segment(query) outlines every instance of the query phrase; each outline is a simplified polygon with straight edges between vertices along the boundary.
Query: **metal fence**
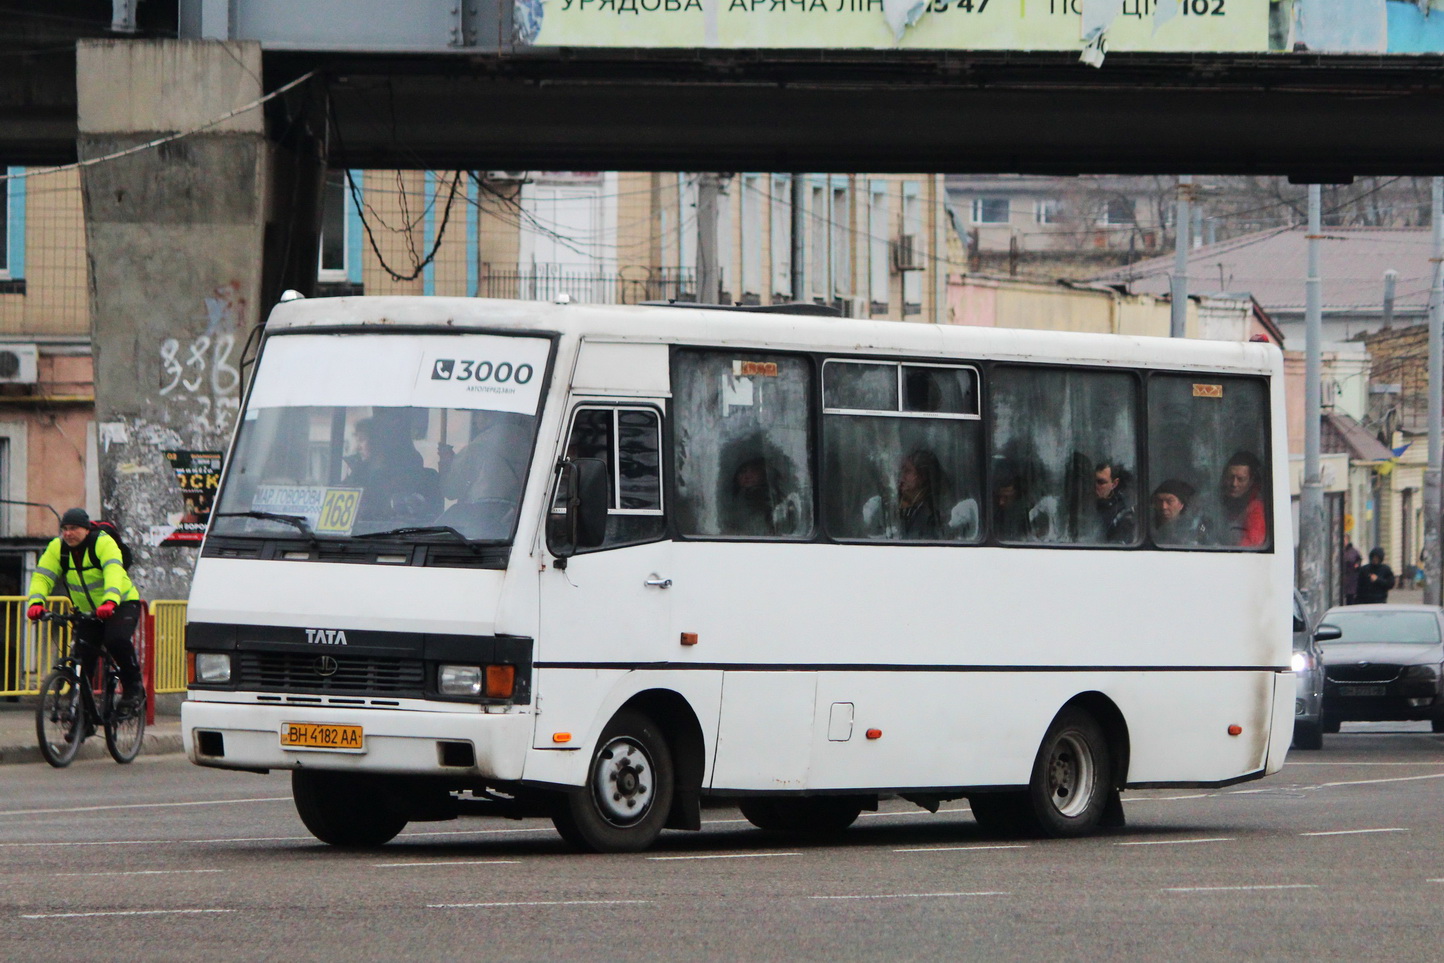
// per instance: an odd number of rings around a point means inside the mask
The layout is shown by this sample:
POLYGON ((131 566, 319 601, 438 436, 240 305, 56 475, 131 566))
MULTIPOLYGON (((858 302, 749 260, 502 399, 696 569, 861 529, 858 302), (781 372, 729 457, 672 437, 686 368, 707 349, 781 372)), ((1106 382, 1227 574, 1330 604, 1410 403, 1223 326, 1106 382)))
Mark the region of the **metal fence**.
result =
MULTIPOLYGON (((46 675, 57 659, 70 648, 70 627, 47 622, 34 624, 26 618, 27 597, 0 597, 0 628, 3 632, 3 645, 0 649, 0 697, 37 695, 46 675)), ((187 685, 184 639, 187 603, 183 601, 162 600, 149 602, 149 616, 136 634, 137 651, 146 667, 153 666, 152 691, 159 694, 185 692, 187 685)), ((53 612, 68 612, 72 607, 68 598, 49 598, 48 606, 53 612)))
POLYGON ((606 304, 635 304, 645 301, 668 300, 695 301, 696 282, 694 270, 663 268, 644 277, 633 277, 626 274, 606 275, 554 264, 540 264, 530 267, 482 264, 476 294, 480 297, 553 301, 562 293, 579 303, 606 304))

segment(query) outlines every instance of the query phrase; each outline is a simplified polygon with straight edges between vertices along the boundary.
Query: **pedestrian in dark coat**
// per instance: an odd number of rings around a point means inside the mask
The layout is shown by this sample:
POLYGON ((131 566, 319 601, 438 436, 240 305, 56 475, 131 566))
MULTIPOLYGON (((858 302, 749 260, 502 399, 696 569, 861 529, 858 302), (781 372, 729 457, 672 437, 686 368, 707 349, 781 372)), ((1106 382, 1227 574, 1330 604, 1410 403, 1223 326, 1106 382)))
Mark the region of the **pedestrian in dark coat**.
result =
POLYGON ((1363 559, 1357 548, 1353 545, 1349 536, 1345 534, 1341 570, 1342 583, 1341 587, 1344 604, 1354 604, 1357 590, 1359 572, 1363 559))
POLYGON ((1369 564, 1362 566, 1358 573, 1358 582, 1355 597, 1356 604, 1384 603, 1388 601, 1388 594, 1395 584, 1395 576, 1392 570, 1384 561, 1384 551, 1376 547, 1369 552, 1369 564))

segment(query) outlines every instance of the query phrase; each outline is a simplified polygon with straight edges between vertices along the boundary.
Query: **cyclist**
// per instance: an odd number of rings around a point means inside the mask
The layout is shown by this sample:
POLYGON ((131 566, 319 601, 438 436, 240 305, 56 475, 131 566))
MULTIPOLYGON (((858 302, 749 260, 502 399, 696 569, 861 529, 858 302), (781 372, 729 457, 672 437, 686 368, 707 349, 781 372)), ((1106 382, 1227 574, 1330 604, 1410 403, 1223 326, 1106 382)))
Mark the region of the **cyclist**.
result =
POLYGON ((97 616, 102 622, 84 622, 73 629, 86 677, 92 677, 100 655, 100 645, 109 651, 119 669, 123 691, 122 706, 132 711, 145 703, 140 667, 131 637, 142 613, 140 596, 125 569, 120 548, 109 534, 93 527, 85 509, 71 507, 61 518, 59 537, 52 540, 37 563, 29 587, 28 619, 36 622, 46 610, 45 601, 63 572, 65 589, 77 611, 97 616))

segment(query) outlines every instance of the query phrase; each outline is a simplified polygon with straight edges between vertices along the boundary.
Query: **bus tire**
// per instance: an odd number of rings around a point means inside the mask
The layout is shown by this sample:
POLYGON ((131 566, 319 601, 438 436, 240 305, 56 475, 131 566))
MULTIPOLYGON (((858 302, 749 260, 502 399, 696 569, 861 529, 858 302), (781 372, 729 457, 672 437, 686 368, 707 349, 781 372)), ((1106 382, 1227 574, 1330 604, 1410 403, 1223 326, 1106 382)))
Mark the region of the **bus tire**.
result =
POLYGON ((395 812, 387 802, 387 796, 375 780, 359 774, 305 769, 297 769, 292 771, 292 792, 296 810, 306 828, 319 840, 333 846, 348 848, 376 848, 394 838, 407 824, 407 819, 395 812))
POLYGON ((751 797, 739 801, 738 806, 743 816, 759 829, 792 835, 817 837, 838 835, 848 829, 857 819, 863 807, 861 797, 839 796, 819 796, 815 797, 751 797))
POLYGON ((604 853, 635 852, 648 848, 656 839, 667 821, 675 790, 675 773, 669 748, 657 725, 648 717, 632 711, 619 712, 605 727, 590 762, 585 785, 562 795, 553 814, 553 822, 561 836, 579 850, 604 853))
POLYGON ((1054 719, 1041 744, 1034 764, 1023 811, 1029 831, 1048 838, 1068 838, 1092 834, 1100 824, 1111 790, 1111 756, 1106 734, 1092 715, 1080 708, 1066 706, 1054 719))

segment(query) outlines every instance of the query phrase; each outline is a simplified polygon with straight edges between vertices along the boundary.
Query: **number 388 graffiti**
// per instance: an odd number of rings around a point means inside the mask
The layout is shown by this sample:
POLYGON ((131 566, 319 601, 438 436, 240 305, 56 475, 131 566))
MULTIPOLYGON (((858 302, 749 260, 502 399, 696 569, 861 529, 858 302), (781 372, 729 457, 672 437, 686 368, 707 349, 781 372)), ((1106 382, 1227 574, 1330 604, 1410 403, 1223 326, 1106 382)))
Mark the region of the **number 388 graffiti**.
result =
POLYGON ((161 383, 159 394, 163 397, 178 396, 194 402, 203 409, 197 417, 197 426, 203 430, 224 431, 228 429, 230 416, 239 406, 240 371, 229 362, 236 347, 235 335, 226 333, 214 336, 200 335, 187 343, 175 338, 167 338, 160 344, 161 383))

